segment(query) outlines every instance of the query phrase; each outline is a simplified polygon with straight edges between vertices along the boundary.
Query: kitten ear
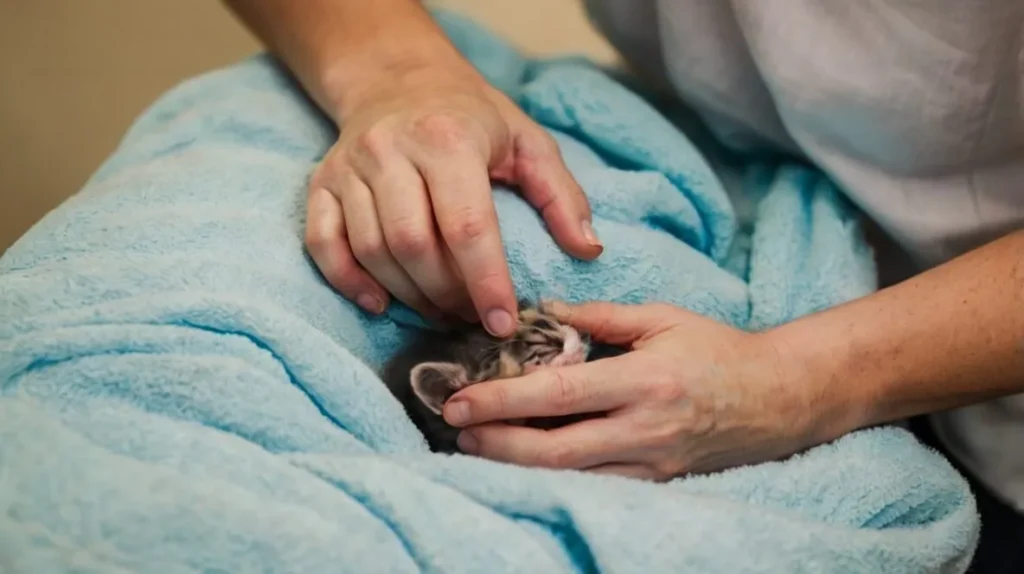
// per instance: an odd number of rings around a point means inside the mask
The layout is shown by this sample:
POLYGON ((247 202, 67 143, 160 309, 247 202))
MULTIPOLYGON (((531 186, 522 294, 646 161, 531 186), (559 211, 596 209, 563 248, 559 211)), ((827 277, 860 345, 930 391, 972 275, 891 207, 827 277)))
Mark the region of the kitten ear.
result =
POLYGON ((429 409, 436 414, 441 414, 444 402, 456 392, 469 384, 468 373, 463 366, 455 363, 439 362, 426 362, 416 365, 412 370, 410 376, 412 389, 421 402, 429 409))

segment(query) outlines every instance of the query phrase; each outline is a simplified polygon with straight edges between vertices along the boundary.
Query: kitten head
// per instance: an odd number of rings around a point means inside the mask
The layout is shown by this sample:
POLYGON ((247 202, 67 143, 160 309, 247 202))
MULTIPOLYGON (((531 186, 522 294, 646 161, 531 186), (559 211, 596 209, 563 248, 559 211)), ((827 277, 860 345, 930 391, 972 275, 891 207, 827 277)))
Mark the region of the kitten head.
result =
POLYGON ((494 338, 480 326, 466 333, 460 342, 452 362, 425 362, 417 365, 411 370, 410 381, 414 394, 432 412, 440 414, 444 402, 459 390, 470 385, 490 380, 521 376, 539 368, 563 366, 585 362, 590 348, 590 337, 559 321, 542 306, 521 302, 518 327, 513 335, 505 339, 494 338))

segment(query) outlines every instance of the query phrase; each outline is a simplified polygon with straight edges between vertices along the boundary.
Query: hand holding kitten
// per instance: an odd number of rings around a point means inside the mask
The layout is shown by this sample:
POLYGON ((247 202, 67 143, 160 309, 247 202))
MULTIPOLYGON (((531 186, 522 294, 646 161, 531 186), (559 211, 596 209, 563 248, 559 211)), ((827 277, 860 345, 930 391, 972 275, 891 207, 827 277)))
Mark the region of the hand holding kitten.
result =
POLYGON ((592 303, 569 308, 559 305, 552 309, 564 323, 590 333, 595 341, 633 348, 624 355, 582 364, 540 370, 521 377, 480 383, 456 393, 443 407, 447 423, 464 429, 458 440, 462 451, 491 459, 530 466, 587 470, 663 481, 691 472, 706 472, 788 456, 821 440, 817 404, 825 395, 800 379, 802 369, 786 364, 768 336, 742 331, 669 305, 624 305, 592 303), (607 415, 552 430, 542 430, 500 422, 512 419, 567 415, 607 411, 607 415))

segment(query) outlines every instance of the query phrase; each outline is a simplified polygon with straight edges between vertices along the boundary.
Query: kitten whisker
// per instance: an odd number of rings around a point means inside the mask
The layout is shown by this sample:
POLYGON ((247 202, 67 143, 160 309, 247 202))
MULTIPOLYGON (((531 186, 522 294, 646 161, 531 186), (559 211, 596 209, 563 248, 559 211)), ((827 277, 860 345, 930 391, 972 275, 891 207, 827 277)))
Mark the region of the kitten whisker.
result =
POLYGON ((438 452, 458 452, 456 441, 459 430, 447 424, 437 409, 450 395, 454 388, 451 384, 420 385, 413 393, 412 372, 417 366, 427 362, 445 366, 450 370, 456 367, 464 374, 459 384, 463 386, 521 373, 528 367, 533 368, 551 363, 565 353, 568 337, 563 324, 541 307, 521 303, 520 316, 521 326, 512 337, 499 339, 492 336, 480 327, 445 334, 427 333, 396 354, 385 367, 382 378, 388 387, 402 403, 407 413, 426 438, 431 450, 438 452))

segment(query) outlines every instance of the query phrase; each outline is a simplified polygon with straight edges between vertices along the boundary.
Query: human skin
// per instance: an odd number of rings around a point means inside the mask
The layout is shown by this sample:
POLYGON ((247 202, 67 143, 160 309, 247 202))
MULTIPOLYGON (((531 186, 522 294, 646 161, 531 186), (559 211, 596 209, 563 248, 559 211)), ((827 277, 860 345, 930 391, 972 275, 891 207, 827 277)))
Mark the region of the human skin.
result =
POLYGON ((517 308, 492 197, 492 180, 512 185, 540 212, 553 238, 567 253, 582 259, 595 259, 603 249, 592 228, 590 207, 584 194, 564 164, 555 141, 503 94, 491 86, 454 48, 418 1, 410 0, 225 0, 226 5, 283 61, 322 110, 339 126, 340 135, 312 176, 308 191, 306 247, 325 279, 343 295, 373 314, 383 312, 393 296, 432 320, 452 316, 471 321, 482 320, 490 333, 503 337, 514 331, 517 308))
MULTIPOLYGON (((596 340, 629 346, 633 351, 613 358, 474 385, 456 394, 444 407, 447 422, 463 428, 462 449, 485 457, 532 466, 585 469, 658 480, 783 457, 859 428, 1024 392, 1024 232, 1016 232, 913 278, 860 299, 766 331, 750 334, 672 306, 595 303, 560 309, 564 321, 591 332, 596 340), (502 420, 608 410, 608 416, 549 431, 505 425, 502 420)), ((339 125, 341 134, 314 174, 309 191, 307 247, 322 273, 342 294, 375 314, 383 311, 392 295, 430 316, 455 313, 466 319, 482 318, 489 331, 499 336, 511 332, 515 303, 490 194, 489 178, 519 185, 525 198, 541 211, 553 237, 569 253, 585 259, 597 257, 602 249, 589 227, 590 209, 549 136, 472 70, 414 0, 224 0, 296 76, 315 101, 339 125)))
POLYGON ((448 423, 465 428, 459 440, 463 450, 488 458, 530 466, 586 469, 658 480, 781 458, 834 439, 853 430, 1024 392, 1024 231, 1018 231, 913 278, 859 299, 762 332, 747 333, 681 309, 662 305, 619 305, 600 303, 560 307, 558 313, 567 323, 593 332, 594 339, 632 347, 633 351, 613 358, 475 385, 453 395, 443 411, 448 423), (609 415, 548 432, 501 424, 501 420, 606 411, 609 415))

